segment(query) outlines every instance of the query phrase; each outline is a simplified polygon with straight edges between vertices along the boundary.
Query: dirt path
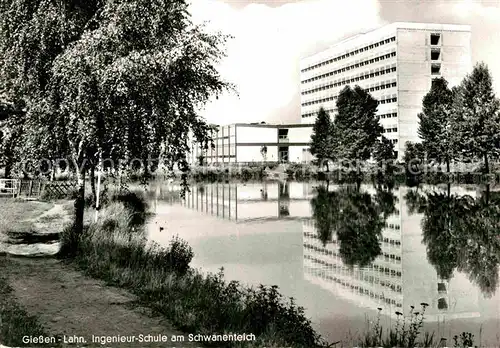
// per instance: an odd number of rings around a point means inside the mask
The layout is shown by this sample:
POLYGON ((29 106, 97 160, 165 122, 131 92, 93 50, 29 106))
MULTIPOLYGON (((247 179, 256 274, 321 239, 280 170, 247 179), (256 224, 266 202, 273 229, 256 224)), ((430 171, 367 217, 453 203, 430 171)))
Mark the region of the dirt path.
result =
POLYGON ((188 341, 188 336, 173 329, 171 325, 157 317, 153 317, 148 310, 137 305, 135 297, 122 289, 106 286, 104 283, 85 276, 71 267, 55 259, 35 259, 11 258, 0 260, 0 272, 8 277, 10 285, 19 304, 31 315, 37 316, 40 322, 52 336, 61 335, 56 339, 65 347, 200 347, 188 341), (139 340, 141 334, 154 336, 163 335, 168 335, 168 342, 164 343, 153 342, 117 343, 103 345, 92 341, 92 336, 134 336, 139 340), (63 335, 67 336, 66 341, 75 336, 83 338, 85 343, 76 344, 64 343, 63 335), (185 339, 184 343, 172 342, 172 335, 182 335, 185 339))

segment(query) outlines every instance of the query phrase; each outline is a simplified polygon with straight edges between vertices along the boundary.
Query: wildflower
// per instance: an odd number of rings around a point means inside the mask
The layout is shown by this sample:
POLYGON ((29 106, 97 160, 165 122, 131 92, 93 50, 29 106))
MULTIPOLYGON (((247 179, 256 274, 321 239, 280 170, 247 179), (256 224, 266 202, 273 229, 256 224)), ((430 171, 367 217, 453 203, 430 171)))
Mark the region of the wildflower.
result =
POLYGON ((402 315, 402 313, 398 311, 397 311, 394 313, 398 316, 402 315))
POLYGON ((421 306, 425 308, 426 307, 430 305, 424 302, 423 303, 422 301, 421 306))
POLYGON ((409 307, 412 309, 416 308, 412 305, 409 307))
POLYGON ((382 308, 378 307, 377 309, 380 311, 382 311, 382 308))

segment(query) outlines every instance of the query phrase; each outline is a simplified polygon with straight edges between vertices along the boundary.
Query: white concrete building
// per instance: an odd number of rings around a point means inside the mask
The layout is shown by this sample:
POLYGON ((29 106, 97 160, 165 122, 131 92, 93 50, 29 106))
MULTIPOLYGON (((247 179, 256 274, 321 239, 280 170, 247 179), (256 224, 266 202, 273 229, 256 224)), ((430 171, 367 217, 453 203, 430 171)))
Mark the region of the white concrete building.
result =
POLYGON ((398 22, 345 40, 324 51, 301 60, 301 114, 303 123, 313 124, 319 108, 323 107, 334 117, 336 110, 336 99, 339 92, 347 85, 357 85, 368 90, 379 103, 378 114, 384 130, 384 135, 394 143, 399 159, 403 157, 406 141, 418 142, 418 114, 421 110, 423 96, 430 90, 432 78, 443 77, 449 82, 450 87, 456 85, 472 70, 471 49, 471 28, 467 25, 416 23, 402 23, 398 22))
POLYGON ((215 145, 215 149, 202 150, 198 144, 192 143, 191 155, 190 159, 191 163, 198 163, 199 156, 203 156, 204 163, 211 164, 262 162, 306 162, 310 160, 310 153, 305 150, 309 147, 312 131, 312 125, 308 124, 285 124, 281 125, 260 123, 250 124, 237 123, 235 124, 218 127, 218 132, 213 134, 215 145), (263 156, 262 151, 263 147, 267 148, 267 153, 263 156))

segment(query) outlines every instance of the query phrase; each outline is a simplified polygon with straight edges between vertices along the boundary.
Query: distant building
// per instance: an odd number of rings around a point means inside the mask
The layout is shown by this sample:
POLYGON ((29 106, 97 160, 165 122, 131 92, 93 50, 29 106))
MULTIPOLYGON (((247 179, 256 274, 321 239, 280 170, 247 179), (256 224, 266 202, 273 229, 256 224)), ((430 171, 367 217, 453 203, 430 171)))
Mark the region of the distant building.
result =
POLYGON ((239 123, 235 124, 218 127, 218 131, 213 133, 215 148, 211 148, 204 150, 199 144, 192 142, 191 154, 189 159, 191 163, 199 163, 201 157, 204 164, 222 164, 260 162, 306 162, 310 161, 310 154, 308 150, 311 138, 312 130, 312 125, 308 124, 276 124, 254 123, 248 124, 239 123))
POLYGON ((452 86, 458 84, 472 68, 471 53, 471 27, 466 25, 415 23, 402 23, 398 22, 345 40, 326 50, 301 60, 301 111, 302 123, 313 124, 318 111, 322 107, 330 113, 331 117, 335 116, 337 95, 346 85, 357 85, 369 91, 379 102, 378 114, 386 137, 392 141, 401 160, 407 141, 418 142, 418 120, 417 115, 421 110, 423 96, 430 90, 432 79, 438 77, 445 77, 452 86))

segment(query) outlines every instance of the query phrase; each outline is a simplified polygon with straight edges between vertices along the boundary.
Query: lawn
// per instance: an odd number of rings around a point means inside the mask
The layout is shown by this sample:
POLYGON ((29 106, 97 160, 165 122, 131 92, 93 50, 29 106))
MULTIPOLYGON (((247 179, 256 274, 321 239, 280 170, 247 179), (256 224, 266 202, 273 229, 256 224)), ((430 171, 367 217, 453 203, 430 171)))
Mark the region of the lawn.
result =
POLYGON ((28 232, 34 229, 33 223, 37 217, 54 207, 54 203, 16 200, 8 198, 0 198, 0 234, 5 233, 6 230, 13 230, 25 232, 28 232))

